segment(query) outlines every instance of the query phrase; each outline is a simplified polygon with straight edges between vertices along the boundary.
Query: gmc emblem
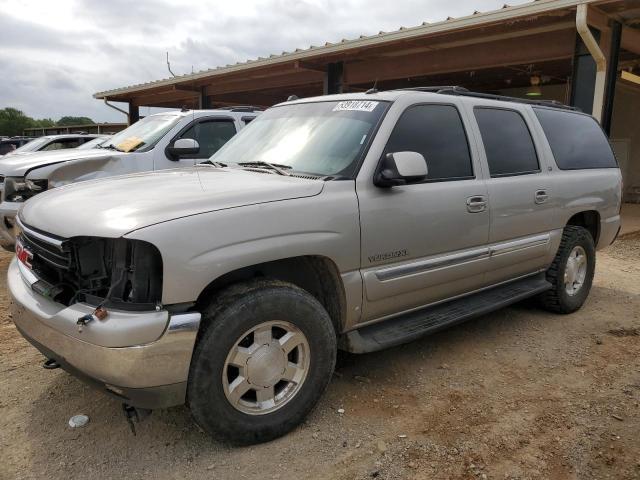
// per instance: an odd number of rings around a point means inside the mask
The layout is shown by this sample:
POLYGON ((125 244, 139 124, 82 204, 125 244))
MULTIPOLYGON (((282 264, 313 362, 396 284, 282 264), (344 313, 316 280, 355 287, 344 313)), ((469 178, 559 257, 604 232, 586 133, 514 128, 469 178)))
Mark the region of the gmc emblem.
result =
POLYGON ((18 260, 30 269, 32 269, 32 265, 31 262, 33 258, 33 254, 18 241, 16 243, 16 256, 18 260))

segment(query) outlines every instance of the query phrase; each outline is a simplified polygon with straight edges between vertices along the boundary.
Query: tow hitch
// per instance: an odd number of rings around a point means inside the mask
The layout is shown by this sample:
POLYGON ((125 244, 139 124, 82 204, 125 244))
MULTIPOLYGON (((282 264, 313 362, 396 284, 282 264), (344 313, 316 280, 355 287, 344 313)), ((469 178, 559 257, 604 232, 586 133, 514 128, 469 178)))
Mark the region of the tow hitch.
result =
POLYGON ((135 423, 139 423, 146 418, 153 412, 149 409, 143 409, 134 407, 123 402, 122 409, 126 420, 134 436, 136 435, 135 423))
POLYGON ((60 368, 60 364, 54 359, 47 359, 42 365, 44 369, 47 369, 51 370, 60 368))

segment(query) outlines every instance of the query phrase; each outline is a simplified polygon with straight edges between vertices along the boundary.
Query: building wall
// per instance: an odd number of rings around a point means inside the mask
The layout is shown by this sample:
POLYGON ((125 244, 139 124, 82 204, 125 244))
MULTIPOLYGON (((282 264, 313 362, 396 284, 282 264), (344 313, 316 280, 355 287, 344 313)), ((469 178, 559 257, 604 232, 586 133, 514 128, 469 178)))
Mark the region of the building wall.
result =
POLYGON ((628 202, 640 203, 640 121, 638 117, 640 113, 640 87, 630 86, 618 80, 615 95, 612 121, 611 142, 621 167, 624 181, 624 200, 628 202))
POLYGON ((536 100, 555 100, 564 103, 568 103, 568 86, 565 84, 554 84, 552 85, 545 85, 541 86, 541 96, 533 97, 527 97, 526 94, 529 90, 529 88, 511 88, 502 90, 498 93, 504 95, 521 98, 528 98, 536 100))

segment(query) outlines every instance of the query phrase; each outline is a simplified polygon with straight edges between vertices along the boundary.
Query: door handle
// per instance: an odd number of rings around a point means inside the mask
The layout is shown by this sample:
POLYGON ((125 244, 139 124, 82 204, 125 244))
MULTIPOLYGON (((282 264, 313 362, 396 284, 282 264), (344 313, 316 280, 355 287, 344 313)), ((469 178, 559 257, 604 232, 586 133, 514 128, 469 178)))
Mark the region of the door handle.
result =
POLYGON ((468 197, 466 201, 467 209, 470 213, 477 213, 485 211, 487 204, 487 200, 485 196, 474 196, 468 197))
POLYGON ((534 197, 535 201, 536 204, 540 204, 544 203, 548 200, 549 196, 546 190, 540 189, 542 190, 537 190, 534 197))

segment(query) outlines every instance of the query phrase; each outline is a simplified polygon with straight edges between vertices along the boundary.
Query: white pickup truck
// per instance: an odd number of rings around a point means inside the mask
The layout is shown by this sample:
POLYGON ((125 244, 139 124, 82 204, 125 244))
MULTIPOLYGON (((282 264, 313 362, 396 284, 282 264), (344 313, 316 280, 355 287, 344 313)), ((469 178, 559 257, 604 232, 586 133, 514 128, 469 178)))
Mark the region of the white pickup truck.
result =
POLYGON ((226 109, 208 110, 188 110, 165 112, 147 116, 111 138, 97 148, 88 150, 71 149, 66 151, 26 156, 7 156, 0 160, 1 201, 0 206, 0 246, 12 252, 15 242, 14 228, 16 214, 23 203, 35 195, 49 189, 76 182, 132 173, 190 166, 207 159, 248 123, 260 112, 255 107, 235 107, 226 109))

